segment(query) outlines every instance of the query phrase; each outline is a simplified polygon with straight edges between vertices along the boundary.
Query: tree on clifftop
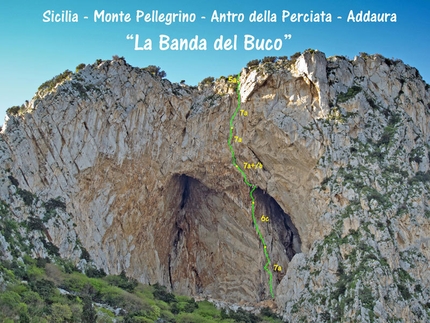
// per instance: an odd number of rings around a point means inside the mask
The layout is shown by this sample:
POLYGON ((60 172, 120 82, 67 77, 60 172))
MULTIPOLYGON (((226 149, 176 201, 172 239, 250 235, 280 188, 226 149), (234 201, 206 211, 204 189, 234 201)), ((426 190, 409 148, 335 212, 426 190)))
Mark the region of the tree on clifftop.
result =
POLYGON ((144 70, 150 73, 154 76, 157 76, 161 78, 165 78, 166 76, 166 72, 162 70, 161 69, 159 66, 151 65, 147 66, 149 67, 144 68, 144 70))

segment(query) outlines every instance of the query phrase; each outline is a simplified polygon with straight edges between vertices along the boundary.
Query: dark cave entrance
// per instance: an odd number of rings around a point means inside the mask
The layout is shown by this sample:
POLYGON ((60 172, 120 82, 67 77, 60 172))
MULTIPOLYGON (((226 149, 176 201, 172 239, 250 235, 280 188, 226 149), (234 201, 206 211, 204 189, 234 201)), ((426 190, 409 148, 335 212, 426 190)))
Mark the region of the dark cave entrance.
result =
POLYGON ((255 213, 258 223, 266 227, 267 234, 272 236, 271 244, 272 242, 272 249, 277 242, 284 247, 284 252, 290 262, 296 253, 301 253, 301 240, 297 229, 294 225, 289 215, 285 213, 275 199, 261 189, 257 188, 254 192, 254 196, 256 201, 256 208, 255 213), (265 224, 261 222, 260 218, 263 214, 269 218, 269 222, 265 224))
MULTIPOLYGON (((294 225, 289 215, 285 213, 275 199, 261 189, 257 188, 254 192, 254 196, 256 201, 256 207, 255 214, 260 224, 261 222, 260 218, 263 214, 269 217, 269 223, 272 229, 271 234, 275 236, 285 249, 285 253, 290 261, 296 253, 301 253, 301 240, 297 229, 294 225)), ((198 190, 198 192, 193 192, 192 196, 196 197, 196 193, 203 194, 208 193, 210 194, 210 190, 206 189, 202 189, 203 184, 199 181, 185 175, 181 175, 179 178, 181 197, 180 210, 184 209, 187 203, 193 203, 193 201, 189 201, 190 197, 190 190, 198 190)), ((180 234, 183 230, 182 226, 177 221, 176 225, 178 229, 178 234, 180 234)), ((207 194, 205 195, 201 200, 207 200, 207 194)), ((183 217, 179 216, 178 220, 183 222, 183 217)), ((196 206, 197 205, 192 205, 194 211, 196 206)))
POLYGON ((184 208, 188 198, 189 198, 190 192, 190 185, 192 180, 193 179, 189 177, 184 175, 179 176, 180 190, 182 190, 182 196, 180 205, 180 209, 182 209, 184 208))
MULTIPOLYGON (((266 262, 261 243, 253 224, 250 212, 251 199, 243 201, 244 206, 239 206, 226 193, 214 191, 198 180, 183 174, 174 176, 168 186, 165 224, 160 239, 169 240, 170 250, 166 250, 166 282, 175 292, 196 295, 209 295, 228 298, 232 301, 248 298, 248 300, 261 301, 269 296, 267 274, 263 268, 266 262)), ((301 242, 298 232, 291 220, 274 198, 257 188, 254 192, 256 206, 255 212, 260 230, 264 237, 272 263, 281 265, 284 272, 274 272, 274 289, 284 275, 289 263, 295 254, 301 252, 301 242), (263 214, 269 217, 269 223, 261 222, 260 218, 263 214)))

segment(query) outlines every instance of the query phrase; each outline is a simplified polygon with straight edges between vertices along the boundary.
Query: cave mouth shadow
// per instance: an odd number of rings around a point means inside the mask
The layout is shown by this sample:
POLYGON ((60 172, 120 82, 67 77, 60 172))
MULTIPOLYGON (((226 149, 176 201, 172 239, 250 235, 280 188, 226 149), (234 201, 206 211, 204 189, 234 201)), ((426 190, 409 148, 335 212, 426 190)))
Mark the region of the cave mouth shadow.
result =
MULTIPOLYGON (((159 255, 164 254, 165 268, 164 279, 171 289, 179 293, 194 295, 203 295, 207 293, 224 297, 229 293, 231 300, 242 299, 245 295, 251 299, 264 300, 268 296, 267 274, 262 268, 267 261, 261 249, 262 243, 255 230, 250 212, 251 199, 245 197, 242 207, 224 192, 218 192, 208 187, 201 181, 185 174, 176 174, 167 186, 166 197, 165 221, 160 227, 159 245, 170 245, 166 250, 159 250, 159 255), (248 277, 250 272, 242 263, 252 261, 252 277, 248 277), (239 284, 227 283, 232 276, 237 276, 239 284), (246 231, 245 236, 239 231, 246 231), (242 283, 245 276, 247 283, 242 283)), ((272 268, 274 275, 274 284, 278 284, 284 276, 289 263, 294 255, 301 252, 301 240, 298 232, 289 215, 285 213, 276 200, 257 187, 254 192, 256 219, 270 254, 271 266, 278 264, 283 268, 282 272, 277 272, 272 268), (270 218, 270 222, 261 222, 262 213, 270 218)))
POLYGON ((256 211, 257 221, 259 221, 258 216, 260 214, 264 214, 270 219, 271 225, 272 235, 278 239, 284 248, 289 261, 291 261, 295 254, 301 253, 301 239, 298 231, 292 221, 290 216, 286 213, 284 211, 274 198, 259 188, 254 191, 254 195, 256 202, 256 211))
MULTIPOLYGON (((301 253, 301 239, 299 233, 290 216, 286 213, 275 199, 260 188, 256 188, 254 192, 254 196, 256 204, 255 215, 259 223, 262 213, 270 218, 271 235, 285 248, 284 252, 290 262, 296 253, 301 253)), ((175 193, 177 197, 176 222, 177 235, 174 241, 175 247, 182 234, 190 229, 189 225, 185 228, 179 223, 184 222, 186 211, 198 212, 201 208, 195 204, 207 200, 209 195, 216 194, 200 181, 194 178, 184 174, 177 174, 174 178, 177 184, 175 193), (205 197, 200 199, 196 198, 199 194, 205 197)))

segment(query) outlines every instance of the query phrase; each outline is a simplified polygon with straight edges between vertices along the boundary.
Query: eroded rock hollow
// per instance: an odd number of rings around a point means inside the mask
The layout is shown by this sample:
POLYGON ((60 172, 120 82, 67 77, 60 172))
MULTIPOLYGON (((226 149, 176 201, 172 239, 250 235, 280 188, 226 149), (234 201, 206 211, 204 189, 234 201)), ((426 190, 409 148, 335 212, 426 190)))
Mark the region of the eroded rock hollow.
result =
POLYGON ((176 292, 233 302, 257 302, 271 298, 262 241, 255 227, 257 223, 270 259, 275 300, 284 318, 295 322, 309 316, 314 321, 338 321, 342 318, 366 322, 376 315, 383 321, 400 317, 406 322, 429 318, 429 202, 429 89, 416 70, 398 61, 388 60, 379 55, 363 55, 350 60, 343 57, 326 58, 320 51, 307 51, 293 61, 282 59, 241 70, 239 85, 224 78, 198 88, 171 83, 119 59, 89 65, 53 88, 41 90, 30 103, 6 118, 0 141, 3 181, 0 187, 1 198, 24 220, 28 217, 14 197, 17 183, 43 201, 61 201, 63 225, 47 222, 48 229, 62 256, 76 260, 76 249, 68 242, 78 237, 96 265, 112 275, 124 272, 144 283, 161 283, 176 292), (233 164, 228 142, 231 118, 239 103, 245 112, 234 119, 234 135, 241 139, 232 143, 237 163, 261 163, 261 168, 246 169, 247 181, 258 188, 254 191, 256 223, 252 218, 250 187, 233 164))
MULTIPOLYGON (((12 152, 29 152, 30 158, 23 160, 16 155, 13 165, 15 176, 31 190, 45 197, 64 196, 77 227, 78 235, 96 263, 110 273, 124 272, 146 283, 161 283, 180 293, 214 297, 234 301, 259 301, 269 297, 268 275, 263 268, 267 261, 262 250, 262 244, 252 220, 249 191, 240 174, 232 165, 227 143, 230 119, 238 104, 238 97, 231 84, 224 83, 215 93, 211 86, 197 90, 172 84, 118 60, 87 67, 73 80, 60 85, 55 91, 33 101, 32 111, 25 118, 15 117, 9 120, 6 131, 17 130, 16 136, 7 140, 12 152), (85 95, 76 91, 86 87, 90 90, 85 95)), ((237 120, 237 133, 246 138, 243 145, 234 145, 239 162, 260 160, 265 169, 249 171, 249 179, 257 184, 255 215, 274 264, 279 264, 285 271, 275 273, 274 290, 282 278, 294 254, 301 251, 301 232, 306 224, 296 215, 301 212, 316 213, 300 202, 300 194, 307 198, 312 182, 318 179, 309 172, 316 162, 320 144, 313 139, 291 137, 272 120, 287 103, 285 94, 272 94, 271 87, 280 82, 279 91, 295 91, 298 86, 310 96, 318 95, 316 90, 304 82, 263 75, 252 81, 257 75, 244 72, 241 80, 244 85, 242 107, 250 111, 248 116, 237 120), (266 79, 270 84, 265 91, 256 91, 266 79), (277 159, 277 153, 283 146, 288 153, 277 159), (261 222, 261 215, 266 215, 270 222, 261 222), (301 190, 291 190, 296 185, 302 186, 301 190), (302 174, 302 179, 296 182, 295 176, 302 174), (247 100, 253 94, 255 101, 247 100), (306 156, 304 163, 299 154, 306 156), (314 148, 310 153, 306 145, 314 148)), ((309 247, 309 236, 305 235, 305 249, 309 247)), ((294 124, 284 118, 283 125, 294 124)))

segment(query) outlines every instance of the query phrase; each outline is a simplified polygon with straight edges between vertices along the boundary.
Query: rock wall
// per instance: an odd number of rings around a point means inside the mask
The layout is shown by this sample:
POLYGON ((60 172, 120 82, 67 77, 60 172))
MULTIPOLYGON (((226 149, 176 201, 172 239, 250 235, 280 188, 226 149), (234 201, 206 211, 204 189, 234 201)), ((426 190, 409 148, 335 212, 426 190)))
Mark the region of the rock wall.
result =
MULTIPOLYGON (((364 321, 429 319, 429 209, 428 205, 429 173, 429 91, 416 70, 398 61, 387 60, 378 55, 357 57, 352 61, 342 57, 326 58, 323 53, 307 51, 295 61, 281 60, 242 70, 240 77, 240 105, 249 115, 236 117, 234 131, 244 141, 233 144, 238 163, 261 162, 264 169, 246 170, 249 181, 256 184, 256 215, 266 214, 271 220, 260 225, 272 262, 282 265, 283 271, 274 273, 275 300, 285 319, 291 321, 338 321, 342 319, 364 321)), ((257 302, 270 298, 267 273, 263 269, 265 260, 260 241, 252 224, 249 190, 232 164, 228 145, 229 121, 238 104, 234 86, 225 80, 195 88, 170 83, 119 59, 90 65, 47 93, 39 93, 19 114, 8 116, 1 133, 5 176, 12 173, 22 188, 37 195, 43 202, 61 196, 73 224, 72 228, 97 265, 113 275, 123 271, 145 283, 161 283, 178 292, 235 302, 257 302)), ((0 186, 1 199, 10 201, 14 184, 6 177, 0 186)), ((65 248, 62 255, 71 256, 65 248)))

